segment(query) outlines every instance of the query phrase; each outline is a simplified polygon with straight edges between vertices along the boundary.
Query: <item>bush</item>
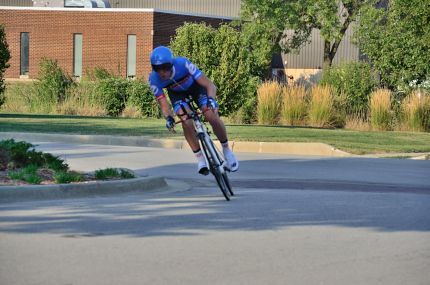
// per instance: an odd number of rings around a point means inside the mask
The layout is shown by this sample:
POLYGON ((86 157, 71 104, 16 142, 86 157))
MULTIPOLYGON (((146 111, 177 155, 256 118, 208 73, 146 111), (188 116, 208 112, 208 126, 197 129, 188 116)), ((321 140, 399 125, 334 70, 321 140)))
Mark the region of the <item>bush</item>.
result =
POLYGON ((279 121, 279 117, 281 108, 282 98, 282 87, 276 82, 268 82, 261 84, 257 91, 258 97, 257 113, 258 123, 260 124, 275 125, 279 121))
POLYGON ((171 41, 171 47, 175 55, 187 57, 191 61, 201 70, 214 82, 218 89, 217 96, 217 100, 220 104, 220 113, 227 116, 235 113, 252 97, 256 96, 256 88, 259 82, 257 74, 257 69, 251 68, 255 66, 255 61, 248 49, 244 48, 244 41, 239 31, 227 25, 221 25, 217 30, 205 24, 186 23, 181 27, 177 29, 175 38, 171 41))
POLYGON ((403 120, 408 129, 414 131, 430 131, 430 95, 425 93, 417 92, 412 92, 402 103, 402 108, 403 120))
POLYGON ((34 165, 29 165, 19 171, 14 172, 14 171, 9 172, 8 174, 11 179, 25 181, 32 184, 39 184, 43 181, 42 180, 37 174, 38 166, 34 165))
POLYGON ((149 86, 146 82, 141 79, 137 79, 130 82, 128 88, 127 87, 128 99, 127 106, 136 107, 140 114, 145 117, 149 117, 160 118, 161 116, 161 111, 155 98, 149 86))
POLYGON ((335 114, 334 112, 334 108, 333 91, 330 86, 314 86, 310 92, 310 104, 308 117, 310 125, 317 127, 328 127, 332 126, 332 122, 335 114))
POLYGON ((39 75, 38 77, 39 81, 35 83, 36 90, 38 98, 41 104, 41 107, 45 108, 44 112, 51 113, 54 111, 57 104, 64 101, 66 97, 67 90, 73 85, 73 81, 70 76, 65 73, 58 65, 57 61, 47 58, 43 58, 40 63, 39 75))
POLYGON ((19 168, 24 167, 28 165, 34 165, 38 167, 47 167, 56 170, 64 170, 64 171, 68 169, 68 165, 61 159, 48 153, 37 152, 32 144, 24 141, 17 142, 13 139, 0 141, 0 149, 5 153, 3 156, 8 158, 7 165, 8 168, 19 168))
POLYGON ((96 68, 88 69, 87 69, 85 73, 86 75, 84 79, 86 80, 93 81, 97 81, 107 79, 113 77, 114 77, 112 73, 106 69, 102 67, 94 67, 96 68))
POLYGON ((82 181, 82 177, 79 173, 72 171, 67 172, 65 171, 58 171, 60 172, 56 172, 54 176, 55 183, 62 184, 74 182, 78 182, 82 181))
POLYGON ((305 119, 307 111, 306 92, 305 88, 302 86, 292 86, 290 87, 285 87, 283 90, 283 95, 281 117, 281 121, 286 124, 291 125, 305 125, 305 119))
POLYGON ((117 178, 121 178, 126 179, 135 178, 135 175, 131 172, 125 169, 109 168, 105 169, 95 170, 95 175, 96 179, 104 180, 108 179, 117 178))
POLYGON ((367 112, 369 98, 369 94, 374 90, 377 85, 377 82, 369 64, 365 62, 353 62, 335 66, 328 69, 324 70, 322 77, 319 84, 324 85, 330 85, 335 93, 336 97, 345 96, 346 110, 347 114, 351 114, 367 112))
POLYGON ((116 77, 100 80, 97 87, 97 101, 103 106, 106 111, 108 115, 114 116, 118 116, 125 108, 128 97, 127 91, 129 86, 129 82, 127 79, 116 77))
POLYGON ((390 90, 384 89, 380 89, 375 91, 371 94, 370 109, 370 121, 373 129, 378 130, 390 130, 391 128, 392 115, 391 108, 391 100, 392 94, 390 90))

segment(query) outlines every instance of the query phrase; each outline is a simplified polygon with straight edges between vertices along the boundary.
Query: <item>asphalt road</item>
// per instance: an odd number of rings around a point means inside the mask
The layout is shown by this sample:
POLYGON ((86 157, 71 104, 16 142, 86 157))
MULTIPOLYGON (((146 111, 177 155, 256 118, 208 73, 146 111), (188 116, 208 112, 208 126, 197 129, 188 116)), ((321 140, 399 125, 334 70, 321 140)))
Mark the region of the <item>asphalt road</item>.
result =
POLYGON ((64 157, 73 169, 87 171, 108 167, 127 167, 143 175, 159 175, 168 177, 174 184, 181 180, 191 186, 187 189, 179 188, 171 191, 81 199, 23 202, 0 205, 0 284, 284 284, 430 284, 430 161, 420 161, 389 159, 296 157, 278 155, 238 154, 241 164, 239 172, 232 174, 231 178, 236 195, 229 203, 224 200, 211 177, 198 177, 193 155, 182 150, 128 147, 39 143, 39 148, 64 157))

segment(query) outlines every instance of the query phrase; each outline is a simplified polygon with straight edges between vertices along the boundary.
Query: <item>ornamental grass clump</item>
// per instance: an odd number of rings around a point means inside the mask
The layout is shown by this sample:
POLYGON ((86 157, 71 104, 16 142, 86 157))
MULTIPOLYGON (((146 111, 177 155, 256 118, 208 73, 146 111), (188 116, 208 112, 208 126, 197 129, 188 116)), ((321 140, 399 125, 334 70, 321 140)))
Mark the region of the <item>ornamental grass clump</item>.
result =
POLYGON ((310 92, 310 104, 308 118, 310 125, 316 127, 330 127, 335 111, 334 106, 333 89, 329 86, 321 86, 317 85, 312 88, 310 92))
POLYGON ((384 89, 379 89, 375 91, 370 95, 370 120, 372 129, 385 131, 391 129, 392 114, 391 109, 391 98, 392 94, 390 90, 384 89))
POLYGON ((402 103, 403 122, 407 130, 416 131, 430 131, 430 95, 423 92, 415 91, 406 97, 402 103))
POLYGON ((257 111, 257 115, 258 123, 268 125, 274 125, 278 123, 280 113, 281 109, 282 97, 282 88, 279 83, 275 82, 268 82, 261 84, 257 91, 258 97, 257 111))
POLYGON ((304 86, 292 86, 283 88, 283 96, 281 114, 281 122, 285 124, 294 126, 301 125, 305 125, 305 118, 307 113, 306 92, 304 86))

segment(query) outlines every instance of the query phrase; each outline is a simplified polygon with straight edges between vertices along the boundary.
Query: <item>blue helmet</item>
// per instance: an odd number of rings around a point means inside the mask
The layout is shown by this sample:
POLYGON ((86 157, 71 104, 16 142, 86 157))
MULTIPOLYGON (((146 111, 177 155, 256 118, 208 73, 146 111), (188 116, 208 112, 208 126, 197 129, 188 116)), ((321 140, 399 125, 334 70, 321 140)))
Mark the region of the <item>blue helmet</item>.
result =
POLYGON ((153 50, 150 57, 152 67, 153 66, 168 64, 172 65, 173 63, 173 55, 172 51, 168 48, 164 46, 159 46, 153 50))

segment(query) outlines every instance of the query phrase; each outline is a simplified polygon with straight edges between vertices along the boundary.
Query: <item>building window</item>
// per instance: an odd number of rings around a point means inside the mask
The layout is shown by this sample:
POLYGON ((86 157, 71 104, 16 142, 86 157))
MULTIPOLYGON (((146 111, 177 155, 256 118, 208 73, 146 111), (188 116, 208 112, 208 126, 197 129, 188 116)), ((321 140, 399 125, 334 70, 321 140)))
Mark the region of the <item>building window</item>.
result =
POLYGON ((136 74, 136 35, 128 35, 127 56, 127 77, 135 78, 136 74))
POLYGON ((29 33, 27 32, 23 32, 22 34, 21 32, 20 43, 20 75, 24 75, 27 76, 29 72, 29 33))
POLYGON ((73 53, 74 51, 73 62, 73 75, 77 77, 81 77, 82 75, 82 51, 83 41, 82 34, 75 34, 73 35, 74 39, 74 46, 73 53))

